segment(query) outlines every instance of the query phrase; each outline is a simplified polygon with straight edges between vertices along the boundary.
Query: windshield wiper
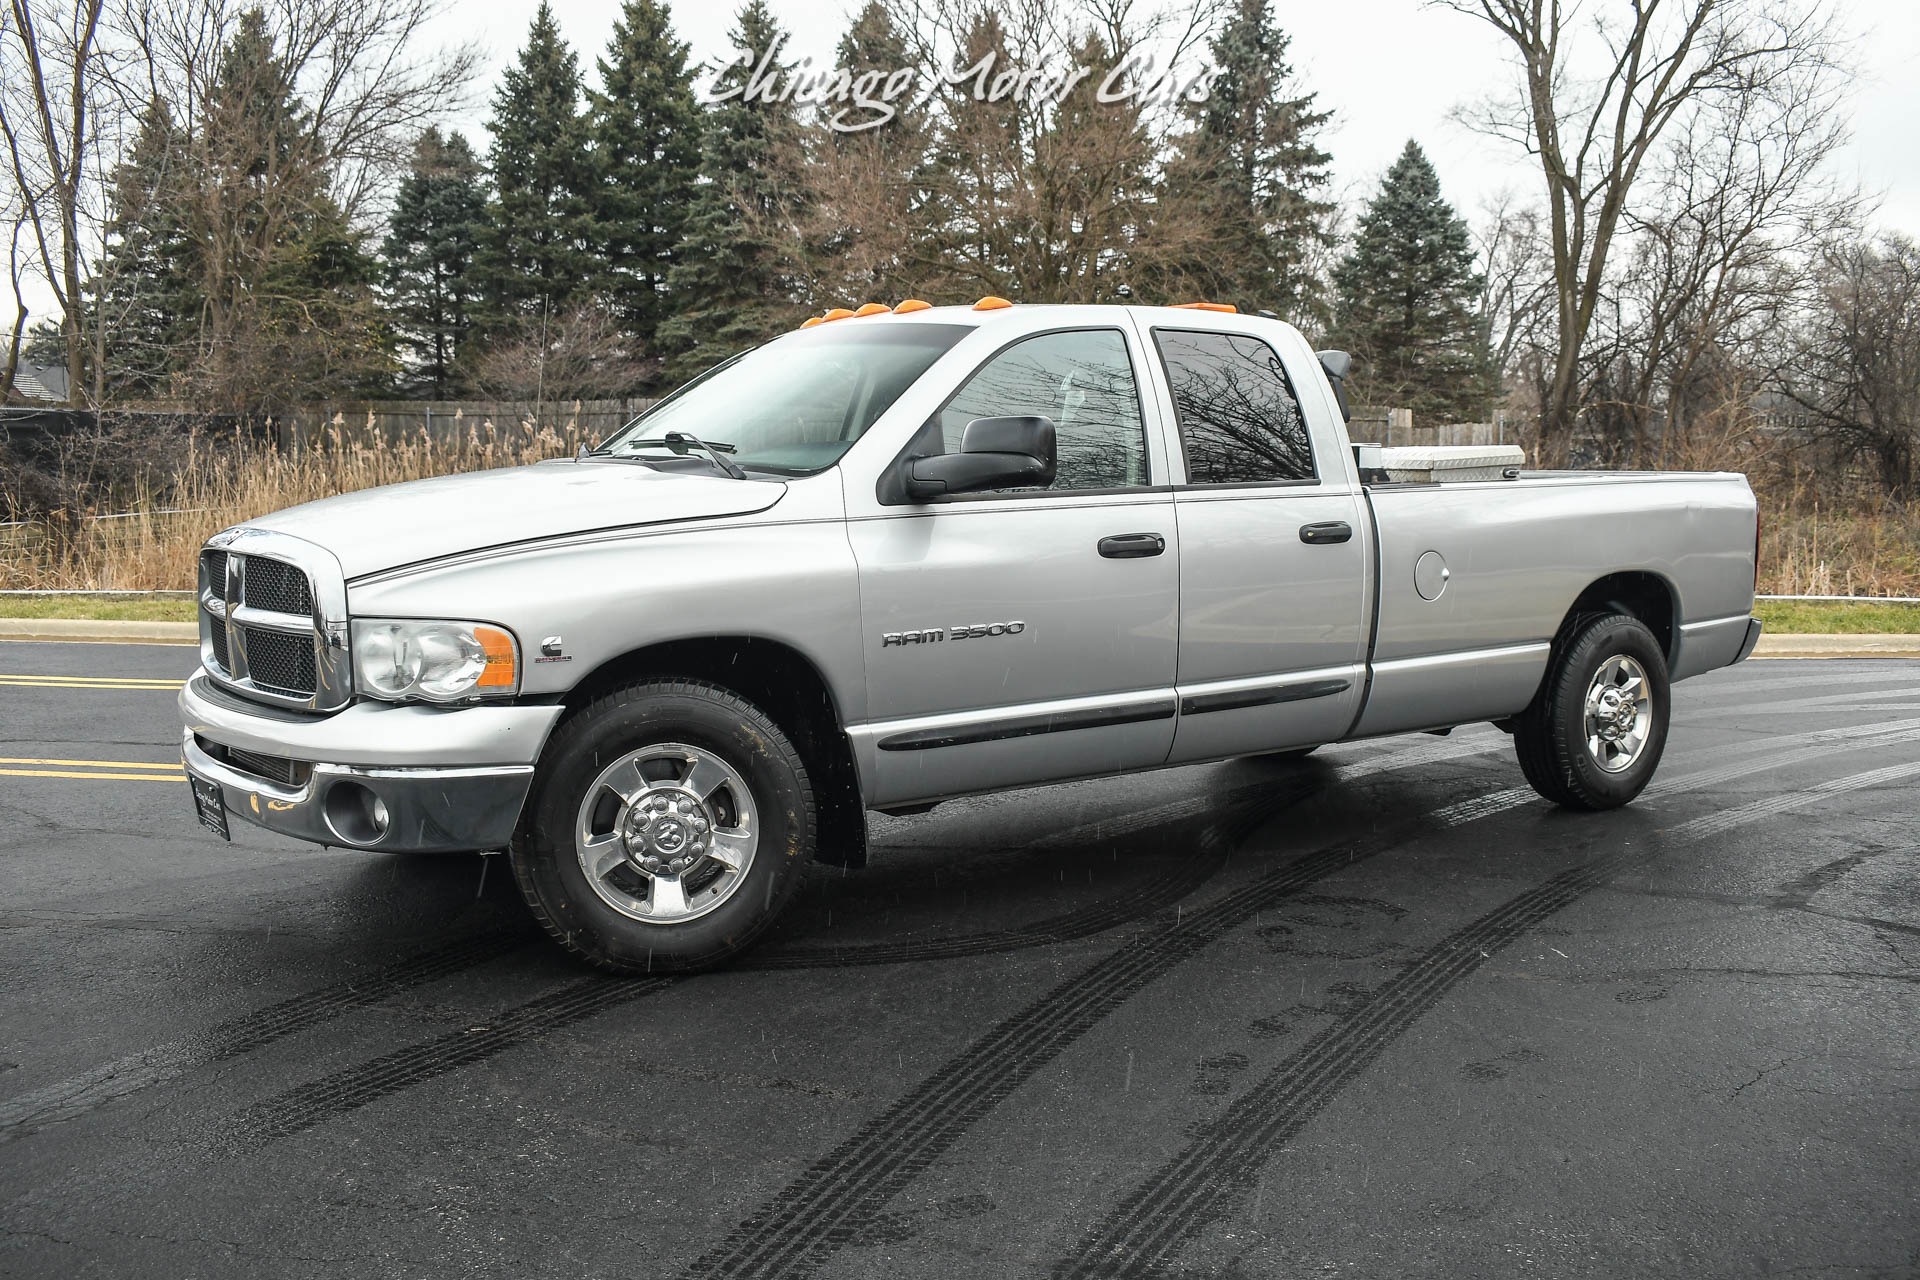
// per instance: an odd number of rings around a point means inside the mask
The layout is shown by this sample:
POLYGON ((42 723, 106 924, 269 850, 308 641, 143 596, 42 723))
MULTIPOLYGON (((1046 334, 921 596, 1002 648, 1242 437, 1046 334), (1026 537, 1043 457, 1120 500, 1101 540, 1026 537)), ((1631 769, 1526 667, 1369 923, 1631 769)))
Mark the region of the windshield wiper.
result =
POLYGON ((749 479, 748 474, 724 455, 736 452, 736 445, 723 442, 705 442, 689 431, 668 431, 662 438, 638 439, 628 442, 629 447, 637 448, 649 445, 663 446, 675 454, 685 456, 690 445, 704 451, 720 471, 731 478, 742 481, 749 479))

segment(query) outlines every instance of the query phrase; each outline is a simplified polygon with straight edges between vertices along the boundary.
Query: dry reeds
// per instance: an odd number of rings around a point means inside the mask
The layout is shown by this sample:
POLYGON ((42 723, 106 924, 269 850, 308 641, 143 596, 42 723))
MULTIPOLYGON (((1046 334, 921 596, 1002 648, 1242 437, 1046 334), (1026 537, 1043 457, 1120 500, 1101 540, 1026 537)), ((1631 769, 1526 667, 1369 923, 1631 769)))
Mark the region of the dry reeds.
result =
POLYGON ((184 460, 163 482, 143 487, 120 512, 57 512, 52 518, 0 530, 0 588, 45 590, 190 589, 194 584, 196 554, 207 537, 222 528, 289 506, 352 491, 458 472, 522 465, 575 452, 586 438, 573 422, 554 428, 520 423, 503 429, 490 422, 472 422, 464 431, 391 437, 367 428, 355 432, 337 417, 317 441, 284 451, 242 438, 229 442, 191 441, 184 460))

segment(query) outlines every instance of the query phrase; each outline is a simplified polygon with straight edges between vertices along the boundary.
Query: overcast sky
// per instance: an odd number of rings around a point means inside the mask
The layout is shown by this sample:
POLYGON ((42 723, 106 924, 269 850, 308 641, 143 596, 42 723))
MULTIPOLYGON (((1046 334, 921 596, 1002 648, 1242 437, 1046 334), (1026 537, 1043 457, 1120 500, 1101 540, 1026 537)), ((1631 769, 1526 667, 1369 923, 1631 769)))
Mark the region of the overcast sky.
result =
MULTIPOLYGON (((1540 180, 1525 160, 1450 121, 1453 108, 1509 81, 1500 40, 1484 23, 1412 0, 1273 0, 1277 19, 1292 38, 1291 60, 1306 85, 1334 115, 1322 145, 1333 155, 1336 186, 1343 201, 1364 199, 1411 135, 1436 163, 1447 197, 1469 218, 1505 188, 1532 202, 1540 180)), ((1883 198, 1879 223, 1920 237, 1920 5, 1912 0, 1844 0, 1835 8, 1858 39, 1853 144, 1842 160, 1844 174, 1883 198)), ((493 0, 487 5, 459 4, 440 21, 447 38, 480 40, 497 75, 523 41, 539 0, 493 0)), ((794 37, 790 53, 827 61, 859 0, 769 0, 794 37)), ((677 31, 691 44, 695 59, 721 59, 738 0, 675 0, 672 10, 677 31)), ((594 58, 604 50, 620 0, 554 0, 555 13, 591 80, 594 58)), ((482 151, 490 140, 482 127, 493 83, 490 77, 463 124, 482 151)))

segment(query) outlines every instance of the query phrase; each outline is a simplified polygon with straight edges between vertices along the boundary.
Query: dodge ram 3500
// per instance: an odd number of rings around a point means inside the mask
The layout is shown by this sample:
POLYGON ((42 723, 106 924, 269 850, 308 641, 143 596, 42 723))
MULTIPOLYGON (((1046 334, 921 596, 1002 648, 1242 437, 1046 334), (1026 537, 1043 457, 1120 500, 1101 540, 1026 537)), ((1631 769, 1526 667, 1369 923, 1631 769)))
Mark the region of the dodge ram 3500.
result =
POLYGON ((1345 436, 1344 356, 1316 352, 1287 324, 1219 309, 1009 305, 991 298, 972 308, 869 308, 783 336, 713 368, 580 457, 348 494, 253 520, 212 537, 199 560, 202 667, 180 693, 184 759, 202 821, 224 836, 230 816, 321 844, 371 852, 505 851, 526 901, 557 942, 584 960, 619 971, 700 968, 740 951, 778 915, 811 859, 855 866, 865 858, 866 810, 911 811, 947 797, 1491 721, 1511 731, 1525 777, 1547 799, 1580 810, 1624 805, 1648 783, 1666 744, 1670 683, 1744 660, 1754 646, 1755 498, 1739 474, 1537 472, 1470 483, 1392 483, 1345 436))

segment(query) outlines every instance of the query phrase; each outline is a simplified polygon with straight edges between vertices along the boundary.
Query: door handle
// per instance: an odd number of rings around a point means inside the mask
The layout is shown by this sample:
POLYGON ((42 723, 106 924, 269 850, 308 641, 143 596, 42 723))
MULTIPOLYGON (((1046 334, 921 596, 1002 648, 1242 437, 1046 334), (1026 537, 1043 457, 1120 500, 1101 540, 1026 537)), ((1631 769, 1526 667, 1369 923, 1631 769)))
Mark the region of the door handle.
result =
POLYGON ((1330 521, 1304 525, 1299 528, 1299 535, 1301 542, 1311 545, 1322 545, 1344 543, 1350 540, 1353 532, 1350 525, 1343 521, 1330 521))
POLYGON ((1098 541, 1098 551, 1101 557, 1119 559, 1153 557, 1163 553, 1166 547, 1165 538, 1156 533, 1136 533, 1104 537, 1098 541))

